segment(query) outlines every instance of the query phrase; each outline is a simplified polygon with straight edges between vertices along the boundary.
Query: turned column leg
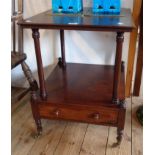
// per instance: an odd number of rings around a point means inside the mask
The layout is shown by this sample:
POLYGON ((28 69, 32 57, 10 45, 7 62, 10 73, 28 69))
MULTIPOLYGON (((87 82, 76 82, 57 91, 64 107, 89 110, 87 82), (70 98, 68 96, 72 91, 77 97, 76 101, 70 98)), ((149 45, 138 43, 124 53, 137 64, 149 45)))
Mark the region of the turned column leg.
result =
POLYGON ((125 101, 123 100, 118 102, 121 102, 119 103, 120 107, 118 117, 117 133, 117 139, 116 137, 117 141, 117 142, 113 144, 113 147, 119 146, 121 143, 123 137, 123 133, 125 124, 125 116, 126 112, 125 101))
POLYGON ((40 116, 38 110, 38 104, 36 103, 37 95, 35 91, 31 91, 31 106, 33 117, 35 121, 35 123, 37 127, 37 133, 33 135, 34 138, 38 138, 42 133, 42 128, 40 116))
POLYGON ((126 112, 125 101, 120 101, 120 107, 121 105, 118 118, 118 122, 117 135, 117 143, 119 146, 122 140, 123 133, 125 124, 125 116, 126 112))
POLYGON ((117 133, 117 143, 116 143, 113 145, 114 147, 120 145, 122 140, 123 133, 125 121, 125 110, 126 112, 124 105, 125 101, 123 101, 119 100, 118 91, 119 93, 119 84, 121 76, 121 71, 125 70, 124 69, 124 64, 125 63, 121 62, 122 56, 122 50, 124 38, 124 32, 117 32, 116 43, 117 41, 116 50, 115 64, 114 71, 113 88, 113 98, 112 96, 113 103, 118 104, 120 105, 118 118, 117 133))
POLYGON ((121 65, 122 53, 122 49, 124 38, 124 32, 117 32, 116 42, 117 40, 116 50, 115 65, 114 72, 113 87, 113 97, 112 99, 114 103, 118 104, 119 102, 118 94, 119 86, 120 77, 121 71, 121 65))
POLYGON ((117 136, 116 140, 117 138, 117 143, 115 143, 115 146, 119 146, 121 144, 123 136, 123 129, 119 129, 118 127, 117 132, 117 136))
POLYGON ((40 97, 44 100, 48 99, 47 98, 47 94, 45 84, 44 76, 43 67, 41 55, 40 42, 39 40, 40 36, 38 29, 32 29, 32 36, 34 40, 35 48, 36 57, 37 61, 38 74, 39 78, 40 90, 40 97))
POLYGON ((65 53, 65 43, 64 34, 64 30, 60 30, 60 36, 61 50, 61 58, 59 58, 59 65, 65 67, 66 66, 65 53))

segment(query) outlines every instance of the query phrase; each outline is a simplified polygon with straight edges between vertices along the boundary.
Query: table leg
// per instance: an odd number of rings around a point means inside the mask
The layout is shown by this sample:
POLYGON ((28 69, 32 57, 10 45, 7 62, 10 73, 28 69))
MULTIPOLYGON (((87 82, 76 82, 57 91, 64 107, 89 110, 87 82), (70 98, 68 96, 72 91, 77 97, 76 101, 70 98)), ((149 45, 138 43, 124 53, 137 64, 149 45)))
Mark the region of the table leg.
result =
POLYGON ((65 43, 64 34, 64 30, 60 30, 60 35, 61 49, 61 54, 62 58, 59 58, 59 64, 63 66, 64 68, 66 66, 65 53, 65 43))
POLYGON ((40 116, 38 110, 38 104, 36 102, 37 97, 35 92, 31 91, 31 106, 33 117, 35 121, 35 123, 37 127, 37 133, 34 133, 33 137, 36 138, 38 138, 42 133, 42 126, 40 116))
POLYGON ((115 65, 114 72, 113 87, 113 97, 112 99, 114 103, 119 104, 119 96, 118 98, 119 85, 121 70, 121 65, 122 53, 122 49, 124 38, 124 32, 117 32, 116 43, 117 41, 116 50, 115 65))
POLYGON ((37 61, 38 74, 39 78, 40 90, 40 97, 44 100, 48 99, 47 98, 47 94, 45 84, 44 76, 43 67, 41 55, 40 42, 39 40, 40 36, 38 29, 32 29, 32 36, 34 40, 35 48, 36 57, 37 61))
POLYGON ((120 145, 122 141, 124 129, 125 123, 125 117, 126 111, 125 102, 126 101, 122 100, 118 102, 120 102, 120 107, 118 117, 117 132, 117 139, 116 137, 117 141, 117 142, 113 144, 113 147, 116 147, 120 145))
POLYGON ((126 115, 125 101, 120 101, 121 103, 120 104, 121 106, 119 112, 118 120, 117 135, 117 145, 120 145, 122 140, 124 128, 125 122, 125 113, 126 115))

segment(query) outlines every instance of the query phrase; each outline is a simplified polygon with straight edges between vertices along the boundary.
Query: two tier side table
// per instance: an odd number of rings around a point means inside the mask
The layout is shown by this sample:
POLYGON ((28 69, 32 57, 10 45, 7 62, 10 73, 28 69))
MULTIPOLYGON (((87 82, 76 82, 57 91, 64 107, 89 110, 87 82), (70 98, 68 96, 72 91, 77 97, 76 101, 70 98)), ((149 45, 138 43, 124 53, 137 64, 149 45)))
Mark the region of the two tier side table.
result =
POLYGON ((125 79, 124 62, 122 62, 122 49, 124 38, 124 32, 131 32, 134 26, 131 13, 129 9, 122 9, 121 14, 119 15, 54 15, 51 10, 39 14, 27 19, 18 22, 19 26, 24 29, 32 29, 32 36, 34 40, 35 51, 38 69, 39 85, 39 89, 36 91, 32 91, 31 100, 32 113, 37 127, 38 135, 40 135, 42 131, 41 119, 67 120, 111 126, 117 127, 117 144, 121 143, 125 121, 125 115, 126 111, 125 104, 125 79), (64 30, 97 31, 107 31, 116 33, 116 55, 114 65, 98 65, 74 63, 68 63, 65 59, 65 37, 64 30), (44 73, 41 53, 40 42, 39 37, 40 39, 39 29, 47 29, 60 30, 61 56, 56 67, 46 81, 44 78, 44 73))

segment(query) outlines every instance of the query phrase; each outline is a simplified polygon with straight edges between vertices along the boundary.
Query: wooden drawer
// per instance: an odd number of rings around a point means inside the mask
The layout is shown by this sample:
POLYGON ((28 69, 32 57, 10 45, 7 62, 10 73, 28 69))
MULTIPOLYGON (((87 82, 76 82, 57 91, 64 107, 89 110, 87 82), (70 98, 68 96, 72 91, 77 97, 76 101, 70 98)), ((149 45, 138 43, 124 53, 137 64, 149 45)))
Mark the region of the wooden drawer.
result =
POLYGON ((68 107, 48 106, 40 105, 39 107, 39 111, 40 115, 42 118, 59 119, 69 120, 85 122, 89 123, 102 124, 116 124, 117 122, 118 114, 118 110, 107 108, 103 108, 98 110, 94 110, 87 108, 81 109, 83 108, 72 108, 68 107))

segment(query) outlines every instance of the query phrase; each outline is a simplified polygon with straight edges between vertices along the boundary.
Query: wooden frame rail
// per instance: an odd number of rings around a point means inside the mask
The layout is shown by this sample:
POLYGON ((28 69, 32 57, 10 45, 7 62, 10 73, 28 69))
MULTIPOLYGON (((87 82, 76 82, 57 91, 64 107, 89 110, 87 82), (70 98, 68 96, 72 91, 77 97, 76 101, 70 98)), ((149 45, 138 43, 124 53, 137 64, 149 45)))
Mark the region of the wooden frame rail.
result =
POLYGON ((131 94, 132 83, 133 73, 133 69, 135 60, 136 46, 138 33, 138 29, 140 20, 140 12, 142 4, 142 0, 134 0, 133 11, 133 19, 136 27, 132 32, 130 36, 130 42, 129 46, 128 61, 127 68, 126 83, 126 87, 125 91, 126 97, 129 97, 131 94))

